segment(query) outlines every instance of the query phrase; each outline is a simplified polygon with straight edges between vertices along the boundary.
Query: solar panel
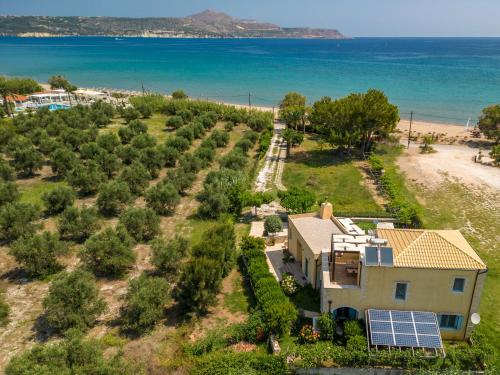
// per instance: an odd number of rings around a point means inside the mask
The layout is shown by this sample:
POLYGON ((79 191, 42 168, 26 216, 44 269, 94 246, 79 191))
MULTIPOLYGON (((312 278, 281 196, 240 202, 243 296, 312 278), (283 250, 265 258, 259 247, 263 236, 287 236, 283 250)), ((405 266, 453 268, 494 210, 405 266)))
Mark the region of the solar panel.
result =
POLYGON ((373 332, 372 335, 371 340, 373 345, 392 346, 396 345, 395 344, 393 335, 389 333, 383 333, 373 332))
POLYGON ((418 345, 417 339, 415 335, 409 334, 395 334, 395 340, 396 346, 409 347, 417 347, 418 345))
POLYGON ((415 330, 414 329, 413 323, 409 323, 393 322, 393 329, 395 333, 406 334, 414 334, 415 330))
POLYGON ((420 347, 431 348, 442 348, 442 344, 440 336, 430 335, 418 335, 418 339, 420 344, 420 347))
POLYGON ((368 316, 370 339, 372 345, 407 347, 436 348, 442 348, 442 343, 439 328, 435 314, 431 312, 422 312, 387 310, 382 310, 368 309, 368 316))
POLYGON ((380 264, 383 266, 393 266, 393 249, 389 247, 381 247, 380 250, 380 264))
POLYGON ((423 334, 438 335, 439 333, 440 332, 436 332, 436 326, 432 324, 429 324, 415 323, 415 326, 417 334, 423 334))
POLYGON ((422 323, 435 324, 436 320, 434 313, 426 312, 413 312, 414 321, 420 323, 422 323))
POLYGON ((365 261, 367 266, 378 265, 378 258, 377 247, 366 247, 365 250, 365 261))

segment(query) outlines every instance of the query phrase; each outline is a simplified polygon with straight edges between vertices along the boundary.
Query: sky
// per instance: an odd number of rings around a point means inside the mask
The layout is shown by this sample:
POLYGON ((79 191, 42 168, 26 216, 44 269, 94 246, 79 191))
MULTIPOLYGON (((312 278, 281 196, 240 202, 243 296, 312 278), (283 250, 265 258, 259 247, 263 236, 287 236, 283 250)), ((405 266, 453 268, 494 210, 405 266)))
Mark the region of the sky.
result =
POLYGON ((209 8, 218 11, 223 11, 237 18, 253 19, 275 23, 281 26, 297 26, 334 28, 349 36, 357 37, 366 36, 491 36, 500 37, 500 0, 250 0, 89 0, 0 0, 0 14, 17 15, 108 16, 147 17, 187 16, 209 8))

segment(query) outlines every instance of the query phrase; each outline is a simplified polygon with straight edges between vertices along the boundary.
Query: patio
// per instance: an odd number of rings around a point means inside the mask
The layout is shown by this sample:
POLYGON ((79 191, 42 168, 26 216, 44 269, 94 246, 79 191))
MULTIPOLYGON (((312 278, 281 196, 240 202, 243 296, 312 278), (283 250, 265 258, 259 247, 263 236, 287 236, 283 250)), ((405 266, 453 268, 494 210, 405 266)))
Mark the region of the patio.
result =
POLYGON ((295 278, 298 284, 304 286, 306 283, 306 278, 302 270, 300 263, 296 262, 297 261, 284 263, 283 261, 284 253, 283 254, 284 244, 277 244, 275 245, 266 247, 266 254, 269 267, 271 272, 275 276, 278 281, 282 281, 283 274, 288 273, 292 274, 295 278))

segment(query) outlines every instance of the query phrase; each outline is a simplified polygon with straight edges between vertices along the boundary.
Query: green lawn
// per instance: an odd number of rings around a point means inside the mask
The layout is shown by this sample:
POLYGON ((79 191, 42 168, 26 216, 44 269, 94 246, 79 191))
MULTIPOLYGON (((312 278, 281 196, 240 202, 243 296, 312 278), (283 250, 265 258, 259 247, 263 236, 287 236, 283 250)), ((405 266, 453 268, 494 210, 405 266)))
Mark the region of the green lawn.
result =
POLYGON ((141 119, 141 121, 148 125, 148 133, 156 137, 159 144, 164 142, 167 138, 174 131, 170 131, 165 127, 167 116, 162 114, 154 113, 151 118, 147 119, 141 119))
POLYGON ((424 209, 424 227, 436 229, 460 229, 473 248, 477 251, 488 267, 488 272, 482 295, 480 311, 481 317, 481 322, 476 329, 485 335, 488 341, 495 347, 497 366, 500 366, 500 243, 498 239, 500 231, 500 217, 498 209, 499 196, 469 189, 459 184, 450 182, 435 190, 422 190, 413 186, 414 190, 423 201, 424 209))
POLYGON ((326 146, 321 151, 317 142, 310 137, 306 137, 305 141, 299 148, 292 150, 291 157, 286 161, 283 177, 283 183, 287 188, 296 187, 305 188, 314 192, 319 201, 327 200, 333 204, 334 211, 341 212, 384 212, 384 209, 375 202, 368 189, 363 185, 362 176, 354 161, 338 156, 332 149, 326 146))
POLYGON ((231 292, 224 295, 224 307, 232 313, 248 313, 251 302, 252 295, 250 290, 246 289, 249 287, 245 284, 240 272, 237 272, 236 276, 233 281, 233 289, 231 292))
POLYGON ((43 205, 41 198, 44 193, 52 190, 60 186, 67 186, 67 183, 64 181, 56 181, 58 182, 40 180, 28 185, 22 185, 18 188, 21 194, 20 198, 21 202, 29 203, 41 206, 43 205))

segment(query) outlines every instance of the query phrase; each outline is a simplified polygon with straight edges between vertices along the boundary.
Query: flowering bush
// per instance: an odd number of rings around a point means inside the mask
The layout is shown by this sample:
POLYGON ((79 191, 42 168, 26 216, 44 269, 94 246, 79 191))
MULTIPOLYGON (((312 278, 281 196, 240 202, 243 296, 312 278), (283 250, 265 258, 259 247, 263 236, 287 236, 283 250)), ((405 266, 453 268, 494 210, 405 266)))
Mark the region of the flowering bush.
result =
POLYGON ((285 274, 282 281, 281 282, 281 286, 285 294, 289 296, 294 294, 297 290, 298 288, 297 283, 293 275, 289 274, 285 274))
POLYGON ((305 325, 301 328, 300 335, 300 340, 304 343, 314 343, 318 341, 320 336, 320 334, 319 333, 314 331, 312 325, 305 325))

